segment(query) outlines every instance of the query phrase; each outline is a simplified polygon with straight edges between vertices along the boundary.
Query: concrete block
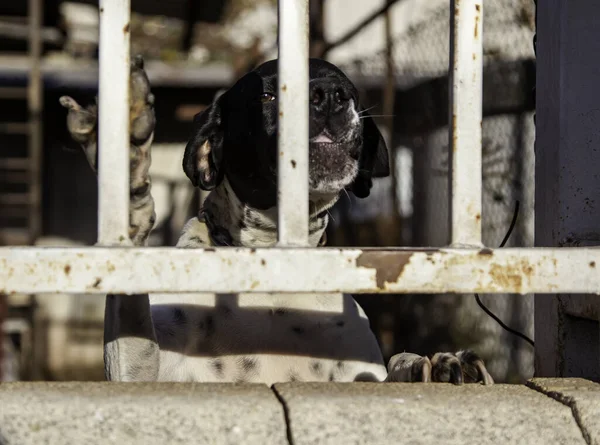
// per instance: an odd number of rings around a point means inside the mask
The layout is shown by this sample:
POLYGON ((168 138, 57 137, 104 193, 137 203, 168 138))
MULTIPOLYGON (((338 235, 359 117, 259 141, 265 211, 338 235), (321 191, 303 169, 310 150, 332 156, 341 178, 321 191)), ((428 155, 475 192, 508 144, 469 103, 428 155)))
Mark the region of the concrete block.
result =
POLYGON ((413 445, 442 443, 446 445, 483 444, 564 445, 586 444, 569 408, 539 393, 521 385, 497 385, 486 387, 480 385, 418 384, 396 383, 308 384, 275 384, 275 389, 286 406, 291 435, 295 445, 311 444, 387 444, 400 443, 413 445))
POLYGON ((269 388, 263 385, 172 383, 10 383, 0 384, 0 445, 53 445, 138 444, 143 445, 190 444, 283 444, 287 442, 285 417, 282 406, 269 388))

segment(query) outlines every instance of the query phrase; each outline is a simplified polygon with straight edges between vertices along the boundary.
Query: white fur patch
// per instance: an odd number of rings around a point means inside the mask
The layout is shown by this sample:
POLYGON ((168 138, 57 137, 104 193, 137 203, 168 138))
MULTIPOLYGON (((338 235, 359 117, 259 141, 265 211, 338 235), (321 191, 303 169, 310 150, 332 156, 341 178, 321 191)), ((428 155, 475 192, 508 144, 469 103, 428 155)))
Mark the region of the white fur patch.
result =
POLYGON ((354 126, 358 126, 360 121, 360 117, 358 112, 356 108, 356 105, 353 99, 350 99, 350 108, 352 116, 352 119, 350 123, 354 126))
POLYGON ((160 351, 159 380, 165 381, 242 382, 257 382, 269 384, 287 381, 353 381, 359 374, 370 374, 377 381, 385 380, 387 373, 374 336, 364 313, 347 294, 296 294, 282 295, 260 294, 218 295, 202 293, 188 294, 155 294, 150 296, 153 316, 159 341, 163 346, 160 351), (178 320, 173 316, 174 310, 179 310, 178 320), (210 329, 205 321, 210 318, 210 329))

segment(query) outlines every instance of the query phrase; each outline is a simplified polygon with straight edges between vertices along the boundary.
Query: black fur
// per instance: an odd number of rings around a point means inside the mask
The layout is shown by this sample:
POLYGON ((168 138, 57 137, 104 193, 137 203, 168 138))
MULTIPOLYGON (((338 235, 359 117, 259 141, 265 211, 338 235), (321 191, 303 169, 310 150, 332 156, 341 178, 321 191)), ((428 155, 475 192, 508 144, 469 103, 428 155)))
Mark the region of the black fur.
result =
MULTIPOLYGON (((277 59, 263 64, 243 77, 204 111, 195 117, 192 134, 186 148, 183 160, 184 171, 194 185, 206 190, 213 190, 226 176, 241 201, 256 209, 266 209, 276 205, 277 126, 278 108, 276 96, 278 91, 277 59), (199 162, 198 154, 210 152, 203 162, 199 162)), ((358 174, 336 192, 345 187, 361 198, 369 195, 373 177, 383 177, 389 175, 388 154, 384 141, 372 118, 362 110, 359 125, 355 127, 350 125, 355 116, 349 110, 351 99, 356 110, 361 110, 357 89, 341 70, 334 65, 319 59, 309 59, 310 83, 310 106, 309 139, 325 133, 333 143, 310 142, 310 178, 312 191, 318 191, 348 176, 348 172, 358 163, 358 174)))

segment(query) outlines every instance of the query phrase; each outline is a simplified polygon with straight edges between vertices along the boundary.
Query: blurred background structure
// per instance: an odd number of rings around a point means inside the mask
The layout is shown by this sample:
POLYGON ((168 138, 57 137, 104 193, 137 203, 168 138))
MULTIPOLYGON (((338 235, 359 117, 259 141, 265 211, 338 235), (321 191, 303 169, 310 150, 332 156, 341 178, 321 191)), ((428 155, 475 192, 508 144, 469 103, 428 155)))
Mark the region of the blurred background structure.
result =
MULTIPOLYGON (((392 154, 393 176, 376 181, 374 192, 366 201, 344 196, 334 209, 328 233, 329 246, 443 246, 448 243, 447 200, 449 0, 311 0, 311 56, 326 58, 341 67, 360 88, 362 100, 385 134, 392 154)), ((0 4, 0 245, 92 245, 96 239, 97 183, 80 150, 67 137, 64 112, 57 99, 66 93, 82 101, 93 101, 97 83, 98 3, 92 0, 24 0, 0 4)), ((211 103, 214 95, 257 64, 277 56, 277 6, 275 0, 132 0, 131 53, 143 54, 156 99, 157 124, 151 173, 158 217, 151 245, 174 245, 184 222, 198 210, 202 197, 190 185, 181 168, 181 159, 193 116, 211 103)), ((517 200, 521 203, 517 223, 508 246, 533 247, 534 143, 533 111, 535 6, 533 0, 486 0, 484 6, 483 237, 486 245, 497 246, 507 232, 517 200)), ((94 380, 103 378, 102 351, 103 299, 91 296, 54 295, 50 296, 0 295, 0 377, 5 380, 94 380)), ((359 296, 386 355, 405 350, 426 354, 469 347, 480 351, 497 381, 520 382, 533 374, 533 348, 503 330, 477 307, 472 295, 359 296)), ((533 337, 533 302, 530 296, 498 295, 482 299, 509 325, 533 337)))

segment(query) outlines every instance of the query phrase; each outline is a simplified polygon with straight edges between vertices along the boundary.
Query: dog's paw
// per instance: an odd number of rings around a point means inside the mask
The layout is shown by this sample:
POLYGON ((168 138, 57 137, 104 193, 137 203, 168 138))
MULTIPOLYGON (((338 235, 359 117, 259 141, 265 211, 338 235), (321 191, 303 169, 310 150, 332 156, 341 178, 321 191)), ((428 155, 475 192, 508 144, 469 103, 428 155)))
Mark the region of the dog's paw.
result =
POLYGON ((442 382, 460 385, 464 383, 482 383, 489 386, 495 382, 487 370, 482 359, 472 351, 465 350, 454 353, 435 353, 431 359, 410 353, 403 353, 395 355, 389 360, 387 381, 422 382, 442 382))
POLYGON ((154 96, 151 92, 150 83, 144 68, 144 62, 141 55, 134 57, 131 63, 130 88, 130 136, 132 144, 136 145, 140 145, 146 142, 155 129, 154 96))
POLYGON ((431 380, 434 382, 445 382, 460 385, 464 383, 477 383, 481 382, 485 385, 490 385, 495 382, 487 370, 483 361, 477 354, 470 350, 465 350, 455 353, 438 353, 434 354, 431 360, 432 366, 431 380))
MULTIPOLYGON (((144 68, 144 64, 142 56, 137 56, 131 61, 130 82, 130 131, 132 143, 144 143, 155 129, 154 97, 150 89, 150 84, 144 68)), ((80 144, 95 143, 98 114, 97 104, 93 104, 83 107, 70 96, 62 96, 59 100, 60 104, 69 110, 67 117, 67 127, 73 139, 80 144)))
POLYGON ((482 359, 474 352, 470 350, 464 350, 456 353, 456 355, 460 361, 465 383, 476 383, 481 382, 485 385, 491 385, 495 383, 492 377, 489 373, 482 359))
MULTIPOLYGON (((137 158, 148 158, 147 153, 141 153, 149 149, 149 144, 145 144, 154 132, 155 126, 154 97, 150 89, 150 84, 144 68, 144 64, 142 56, 136 56, 131 63, 129 95, 130 109, 130 124, 131 158, 133 164, 141 160, 137 158)), ((68 96, 63 96, 58 100, 62 106, 68 109, 67 120, 67 128, 73 140, 81 145, 88 160, 94 171, 97 171, 97 138, 98 106, 94 104, 83 107, 72 98, 68 96)))
POLYGON ((392 356, 388 363, 388 375, 385 381, 398 382, 430 382, 432 373, 432 362, 426 357, 411 353, 405 352, 392 356))
POLYGON ((58 100, 62 106, 68 109, 67 120, 67 128, 72 139, 83 147, 84 152, 88 161, 94 170, 96 170, 97 160, 97 108, 95 104, 84 107, 77 103, 74 99, 69 96, 63 96, 58 100))
POLYGON ((77 142, 84 144, 90 142, 95 136, 95 132, 97 124, 97 107, 94 105, 83 107, 72 98, 69 96, 62 96, 59 100, 60 104, 69 110, 67 116, 67 127, 72 138, 77 142))

